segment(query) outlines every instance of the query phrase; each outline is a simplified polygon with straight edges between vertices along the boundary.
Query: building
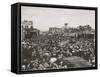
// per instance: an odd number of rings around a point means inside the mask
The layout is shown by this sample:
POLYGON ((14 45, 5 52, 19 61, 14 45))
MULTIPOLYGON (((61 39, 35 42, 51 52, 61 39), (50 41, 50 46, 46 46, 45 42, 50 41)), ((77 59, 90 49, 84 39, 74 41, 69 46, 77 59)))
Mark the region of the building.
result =
POLYGON ((92 26, 88 25, 83 25, 85 26, 79 26, 76 28, 80 31, 77 33, 78 38, 83 38, 90 39, 94 39, 95 37, 95 30, 90 27, 92 26))
POLYGON ((49 33, 55 34, 59 34, 63 33, 63 32, 62 28, 52 27, 49 28, 49 33))
POLYGON ((48 31, 40 31, 40 35, 47 35, 48 33, 48 31))
POLYGON ((78 33, 77 32, 77 37, 79 38, 83 38, 86 39, 84 38, 89 39, 95 39, 95 32, 87 31, 82 31, 78 33))
POLYGON ((22 25, 25 27, 29 27, 29 29, 32 25, 33 27, 33 21, 29 21, 26 20, 22 21, 22 25))
POLYGON ((40 32, 41 31, 33 27, 33 22, 32 21, 28 21, 24 20, 22 23, 21 28, 21 40, 26 39, 37 38, 35 37, 39 36, 40 32))
POLYGON ((87 31, 85 30, 90 31, 92 30, 92 29, 90 25, 81 25, 76 28, 82 31, 87 31))
POLYGON ((92 26, 88 25, 83 25, 85 26, 79 26, 76 28, 67 28, 64 30, 64 34, 62 35, 66 36, 78 38, 91 39, 95 39, 95 30, 90 27, 92 26))

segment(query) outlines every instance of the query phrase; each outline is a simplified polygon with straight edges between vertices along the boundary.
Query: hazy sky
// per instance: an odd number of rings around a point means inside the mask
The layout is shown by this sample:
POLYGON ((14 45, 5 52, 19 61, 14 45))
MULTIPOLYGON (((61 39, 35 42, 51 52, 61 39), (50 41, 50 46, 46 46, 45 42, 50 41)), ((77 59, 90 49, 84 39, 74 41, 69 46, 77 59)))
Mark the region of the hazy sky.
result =
POLYGON ((93 28, 95 29, 95 11, 91 10, 82 10, 72 9, 68 9, 52 8, 36 7, 30 7, 22 6, 21 9, 21 19, 22 17, 21 21, 25 20, 29 20, 33 21, 33 27, 38 29, 42 31, 46 31, 49 30, 49 27, 59 27, 59 28, 65 25, 64 24, 64 23, 68 23, 68 27, 77 27, 79 25, 84 25, 88 24, 93 28))

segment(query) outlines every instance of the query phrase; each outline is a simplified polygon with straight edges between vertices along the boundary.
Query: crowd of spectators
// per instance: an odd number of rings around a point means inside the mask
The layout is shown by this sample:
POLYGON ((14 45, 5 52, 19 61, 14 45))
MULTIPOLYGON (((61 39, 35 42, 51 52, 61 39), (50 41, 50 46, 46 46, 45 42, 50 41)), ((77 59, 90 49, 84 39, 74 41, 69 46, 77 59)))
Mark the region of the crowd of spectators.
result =
POLYGON ((40 35, 42 36, 38 36, 38 38, 30 39, 26 39, 22 40, 21 44, 22 56, 22 60, 21 58, 22 63, 22 67, 21 65, 22 70, 42 70, 53 69, 57 69, 70 68, 75 67, 74 64, 71 64, 70 61, 66 61, 64 60, 65 58, 75 56, 83 58, 85 60, 91 64, 91 67, 95 66, 95 44, 94 39, 83 38, 77 39, 79 38, 70 37, 59 35, 48 35, 44 36, 40 35))

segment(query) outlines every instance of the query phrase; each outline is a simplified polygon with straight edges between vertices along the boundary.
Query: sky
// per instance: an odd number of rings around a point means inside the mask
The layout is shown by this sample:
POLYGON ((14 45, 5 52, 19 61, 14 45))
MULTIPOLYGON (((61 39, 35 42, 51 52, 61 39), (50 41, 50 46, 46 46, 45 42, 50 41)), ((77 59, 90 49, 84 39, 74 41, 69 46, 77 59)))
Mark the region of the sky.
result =
POLYGON ((64 26, 65 23, 68 23, 68 27, 76 27, 80 25, 90 25, 94 30, 95 28, 95 11, 93 10, 87 10, 69 9, 55 8, 51 8, 37 7, 21 6, 21 21, 27 20, 29 21, 33 21, 33 27, 38 29, 42 31, 48 31, 49 29, 49 27, 56 27, 60 28, 64 26))

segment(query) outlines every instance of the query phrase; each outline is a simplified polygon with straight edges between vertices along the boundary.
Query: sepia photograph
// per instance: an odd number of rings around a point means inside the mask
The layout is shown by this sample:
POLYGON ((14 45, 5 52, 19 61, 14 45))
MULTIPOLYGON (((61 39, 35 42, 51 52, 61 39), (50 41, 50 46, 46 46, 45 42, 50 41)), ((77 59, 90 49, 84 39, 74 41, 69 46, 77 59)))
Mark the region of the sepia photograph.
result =
POLYGON ((95 44, 95 22, 96 24, 95 17, 96 15, 95 10, 76 9, 66 8, 57 8, 47 7, 25 6, 21 6, 21 71, 25 71, 42 70, 64 69, 68 69, 73 68, 71 69, 78 68, 89 68, 96 67, 95 44))

